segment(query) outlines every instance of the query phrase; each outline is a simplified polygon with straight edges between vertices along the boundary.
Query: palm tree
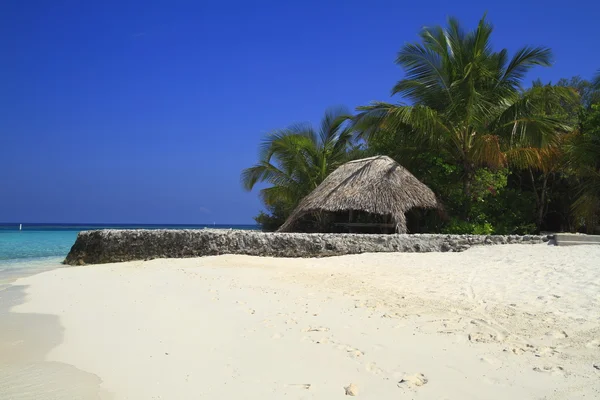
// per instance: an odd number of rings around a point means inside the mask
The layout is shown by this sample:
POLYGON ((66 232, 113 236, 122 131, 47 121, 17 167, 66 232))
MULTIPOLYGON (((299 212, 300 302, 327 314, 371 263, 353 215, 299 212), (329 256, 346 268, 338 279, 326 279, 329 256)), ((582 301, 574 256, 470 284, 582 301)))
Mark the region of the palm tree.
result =
POLYGON ((592 233, 593 229, 600 223, 600 101, 582 112, 579 130, 566 147, 567 162, 577 176, 577 197, 572 206, 573 211, 579 225, 586 227, 588 233, 592 233))
POLYGON ((283 214, 289 214, 302 198, 308 194, 314 189, 334 170, 350 158, 353 150, 353 133, 348 123, 351 117, 349 111, 344 108, 332 108, 325 113, 318 131, 309 124, 297 124, 281 130, 277 130, 268 134, 261 145, 259 153, 259 161, 253 166, 244 170, 241 176, 241 180, 244 188, 249 191, 253 189, 257 183, 264 182, 271 185, 260 190, 261 198, 267 207, 277 207, 283 210, 283 214))
MULTIPOLYGON (((538 147, 516 142, 513 147, 505 151, 506 158, 511 162, 514 169, 521 169, 528 172, 532 182, 532 191, 536 200, 536 226, 540 230, 548 207, 548 195, 550 190, 549 179, 565 169, 565 149, 574 137, 574 133, 567 133, 566 130, 555 129, 553 141, 547 145, 538 147), (537 178, 533 175, 536 171, 537 178)), ((568 112, 579 105, 580 97, 574 88, 566 88, 549 84, 542 84, 541 80, 536 80, 531 87, 522 95, 535 105, 536 117, 549 117, 567 127, 571 116, 568 112)))
MULTIPOLYGON (((450 17, 447 27, 424 28, 420 35, 421 43, 406 44, 397 55, 396 63, 405 69, 407 75, 394 86, 391 94, 404 96, 411 104, 393 104, 378 102, 358 109, 362 112, 355 118, 356 126, 367 140, 380 129, 387 131, 393 130, 407 137, 406 142, 437 150, 462 168, 464 193, 470 199, 471 185, 477 167, 486 166, 494 168, 505 166, 513 154, 519 162, 536 163, 536 154, 529 149, 542 147, 552 143, 557 133, 569 129, 561 121, 540 111, 537 102, 520 86, 525 75, 533 66, 549 66, 551 62, 551 50, 544 47, 523 47, 509 60, 507 49, 493 52, 490 40, 493 28, 483 16, 474 32, 465 33, 457 20, 450 17), (511 154, 506 151, 519 147, 521 151, 511 154)), ((572 97, 573 91, 567 88, 554 88, 555 98, 572 97)))

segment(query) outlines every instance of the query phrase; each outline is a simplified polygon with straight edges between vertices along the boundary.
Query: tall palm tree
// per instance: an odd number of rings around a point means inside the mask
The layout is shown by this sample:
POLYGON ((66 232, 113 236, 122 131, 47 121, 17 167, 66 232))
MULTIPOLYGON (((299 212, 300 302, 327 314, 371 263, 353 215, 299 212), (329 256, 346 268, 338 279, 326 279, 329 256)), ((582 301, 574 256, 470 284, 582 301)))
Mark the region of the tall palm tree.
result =
POLYGON ((281 130, 277 130, 268 134, 261 145, 259 153, 259 161, 253 166, 244 170, 241 175, 242 186, 247 190, 252 190, 258 182, 264 182, 270 185, 259 192, 264 203, 268 206, 280 206, 288 213, 297 205, 299 201, 315 188, 335 169, 349 159, 353 145, 353 133, 349 126, 350 112, 344 108, 332 108, 327 111, 322 119, 320 127, 316 129, 309 124, 297 124, 281 130))
MULTIPOLYGON (((450 17, 447 27, 424 28, 420 35, 421 43, 406 44, 397 55, 396 63, 405 69, 407 75, 394 86, 391 94, 404 96, 411 104, 393 104, 378 102, 358 109, 362 112, 355 118, 357 129, 362 130, 366 139, 380 129, 397 131, 408 137, 407 142, 436 149, 461 167, 463 171, 464 192, 469 198, 471 183, 478 166, 498 167, 506 165, 509 161, 509 149, 519 147, 524 151, 514 153, 520 161, 535 162, 535 154, 526 149, 546 146, 552 142, 557 132, 569 129, 558 120, 541 112, 536 103, 520 86, 525 75, 533 66, 549 66, 551 62, 551 50, 544 47, 523 47, 510 60, 506 48, 496 53, 492 49, 490 39, 493 29, 483 16, 474 32, 465 33, 457 20, 450 17)), ((555 93, 558 98, 573 96, 572 90, 565 88, 556 88, 555 93)))
MULTIPOLYGON (((565 149, 575 135, 571 132, 567 133, 564 129, 554 129, 554 141, 544 146, 536 147, 518 142, 514 143, 513 147, 505 151, 506 158, 510 161, 515 169, 521 169, 528 172, 532 182, 532 191, 536 200, 536 226, 540 229, 548 207, 549 182, 551 177, 566 167, 565 158, 565 149)), ((574 88, 566 88, 549 84, 542 84, 541 80, 536 80, 531 87, 522 95, 535 105, 533 117, 549 117, 565 126, 569 124, 571 116, 568 111, 579 106, 580 97, 574 88)))
POLYGON ((600 222, 600 102, 592 105, 582 113, 579 130, 566 147, 567 163, 577 175, 577 197, 572 207, 579 226, 584 224, 589 234, 600 222))

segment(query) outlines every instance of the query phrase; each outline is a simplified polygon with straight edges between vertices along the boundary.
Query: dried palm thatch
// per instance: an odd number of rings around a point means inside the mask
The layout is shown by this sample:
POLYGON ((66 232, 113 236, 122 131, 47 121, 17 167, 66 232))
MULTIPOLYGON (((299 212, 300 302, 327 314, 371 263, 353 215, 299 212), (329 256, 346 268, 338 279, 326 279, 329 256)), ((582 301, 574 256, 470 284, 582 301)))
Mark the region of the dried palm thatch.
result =
POLYGON ((396 227, 396 233, 406 233, 406 221, 405 212, 415 207, 424 208, 435 208, 442 209, 434 193, 407 170, 387 156, 377 156, 345 163, 327 177, 315 190, 305 197, 278 231, 283 232, 293 231, 296 223, 305 215, 322 211, 332 212, 349 211, 361 211, 369 213, 390 216, 396 227))

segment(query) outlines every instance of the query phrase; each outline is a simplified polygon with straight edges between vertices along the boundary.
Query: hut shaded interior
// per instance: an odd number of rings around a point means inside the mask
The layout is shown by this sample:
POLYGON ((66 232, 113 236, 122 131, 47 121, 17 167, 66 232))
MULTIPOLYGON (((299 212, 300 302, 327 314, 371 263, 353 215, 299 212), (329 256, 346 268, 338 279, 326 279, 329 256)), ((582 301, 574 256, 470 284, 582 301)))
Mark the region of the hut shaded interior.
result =
MULTIPOLYGON (((358 210, 350 212, 328 212, 324 211, 317 213, 313 213, 307 214, 298 219, 295 226, 294 232, 315 233, 360 233, 383 234, 391 234, 396 233, 396 227, 391 215, 383 215, 370 213, 358 210)), ((415 208, 406 212, 406 223, 407 233, 425 233, 426 220, 432 220, 443 221, 443 216, 438 209, 421 209, 415 208)))
POLYGON ((294 228, 294 232, 317 233, 394 233, 396 229, 391 215, 381 215, 357 210, 333 212, 320 211, 305 214, 296 221, 294 228))

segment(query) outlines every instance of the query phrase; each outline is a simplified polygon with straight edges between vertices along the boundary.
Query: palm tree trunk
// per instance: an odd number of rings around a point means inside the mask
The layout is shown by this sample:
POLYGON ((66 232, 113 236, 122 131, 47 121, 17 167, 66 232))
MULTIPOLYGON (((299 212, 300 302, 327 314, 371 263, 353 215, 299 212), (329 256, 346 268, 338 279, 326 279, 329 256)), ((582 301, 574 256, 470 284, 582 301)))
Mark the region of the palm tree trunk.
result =
POLYGON ((535 179, 533 172, 531 168, 528 168, 529 174, 531 179, 533 192, 535 196, 536 204, 536 210, 538 214, 538 216, 536 220, 536 225, 539 231, 540 228, 539 217, 541 206, 541 201, 538 192, 535 179))
POLYGON ((546 200, 548 178, 548 174, 543 173, 543 177, 542 186, 540 193, 538 191, 532 169, 528 168, 529 172, 532 183, 533 193, 534 191, 536 202, 536 212, 537 210, 536 223, 537 229, 540 230, 542 225, 546 208, 545 200, 546 200))
POLYGON ((466 197, 469 202, 472 200, 472 196, 471 189, 472 183, 474 176, 474 170, 473 165, 468 162, 464 162, 463 165, 464 170, 463 181, 463 190, 466 197))
POLYGON ((538 210, 537 226, 539 230, 540 229, 543 221, 546 208, 545 200, 546 196, 546 191, 548 179, 548 175, 544 173, 544 177, 542 186, 542 190, 540 196, 540 206, 538 210))
POLYGON ((471 179, 469 175, 465 175, 464 179, 463 180, 463 191, 466 197, 470 202, 471 198, 471 179))

